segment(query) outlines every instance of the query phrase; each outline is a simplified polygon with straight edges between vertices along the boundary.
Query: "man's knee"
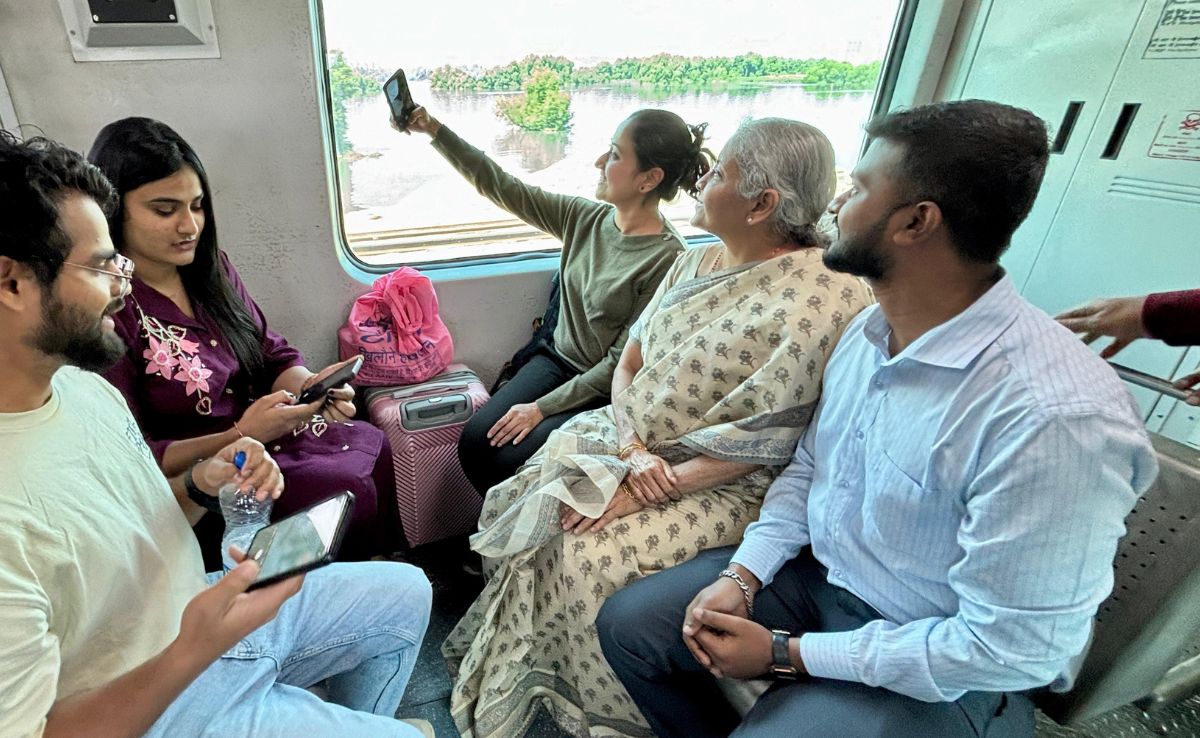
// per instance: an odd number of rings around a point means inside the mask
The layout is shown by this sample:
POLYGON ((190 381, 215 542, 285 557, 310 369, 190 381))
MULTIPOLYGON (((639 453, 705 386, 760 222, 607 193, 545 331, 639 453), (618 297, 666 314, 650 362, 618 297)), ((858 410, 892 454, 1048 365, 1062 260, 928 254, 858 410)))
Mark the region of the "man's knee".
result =
POLYGON ((632 644, 622 637, 634 629, 630 628, 630 623, 639 623, 642 610, 647 604, 646 600, 637 596, 636 591, 640 582, 635 583, 613 594, 602 606, 597 616, 596 627, 602 651, 611 664, 615 655, 618 659, 631 649, 632 644))
POLYGON ((429 621, 432 602, 432 586, 422 570, 409 564, 393 562, 361 562, 337 565, 337 569, 341 575, 337 585, 341 592, 349 596, 357 608, 370 608, 376 612, 380 620, 388 621, 419 642, 423 636, 429 621))
POLYGON ((623 648, 620 638, 620 623, 624 622, 629 616, 628 609, 630 605, 625 595, 630 589, 626 587, 613 594, 600 608, 600 612, 596 616, 596 634, 600 641, 600 648, 608 660, 612 661, 612 654, 617 653, 617 648, 623 648))
POLYGON ((685 601, 681 604, 674 602, 669 588, 665 593, 661 585, 667 583, 654 580, 659 577, 669 576, 672 572, 665 572, 633 583, 614 594, 603 605, 595 622, 602 651, 615 669, 617 661, 627 661, 631 658, 638 661, 663 667, 681 656, 678 651, 684 648, 681 633, 685 601))
POLYGON ((419 568, 410 564, 393 562, 372 562, 379 564, 381 569, 385 570, 384 583, 381 589, 402 606, 424 613, 427 621, 432 603, 432 587, 425 573, 419 568))

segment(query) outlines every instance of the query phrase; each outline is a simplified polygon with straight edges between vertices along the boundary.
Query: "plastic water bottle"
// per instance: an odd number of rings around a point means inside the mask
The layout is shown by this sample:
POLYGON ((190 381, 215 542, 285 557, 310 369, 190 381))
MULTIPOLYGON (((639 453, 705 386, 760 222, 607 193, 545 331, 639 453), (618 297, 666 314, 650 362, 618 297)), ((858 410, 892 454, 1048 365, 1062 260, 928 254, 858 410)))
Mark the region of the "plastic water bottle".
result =
MULTIPOLYGON (((225 524, 225 530, 221 545, 222 561, 227 572, 238 565, 229 555, 230 546, 235 545, 244 552, 247 551, 256 533, 269 523, 272 501, 271 497, 259 502, 253 490, 239 493, 237 483, 231 482, 222 486, 218 492, 220 505, 225 524)), ((245 461, 245 453, 240 451, 235 455, 234 464, 240 471, 245 461)))

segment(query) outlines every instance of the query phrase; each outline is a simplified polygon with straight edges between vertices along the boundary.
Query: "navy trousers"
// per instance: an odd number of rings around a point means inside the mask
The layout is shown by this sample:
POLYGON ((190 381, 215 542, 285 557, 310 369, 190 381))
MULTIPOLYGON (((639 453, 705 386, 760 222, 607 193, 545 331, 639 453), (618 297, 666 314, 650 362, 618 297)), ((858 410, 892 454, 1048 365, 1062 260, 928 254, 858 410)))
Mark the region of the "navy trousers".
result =
MULTIPOLYGON (((774 684, 742 720, 725 698, 716 681, 694 658, 680 637, 685 608, 699 591, 715 581, 734 553, 733 546, 701 552, 694 560, 640 580, 614 594, 602 608, 596 622, 603 653, 659 738, 697 738, 733 736, 740 738, 806 738, 849 737, 926 738, 984 736, 991 738, 1031 738, 1034 733, 1033 705, 1023 694, 971 692, 954 702, 927 703, 898 693, 857 683, 808 677, 774 684)), ((854 594, 828 583, 823 568, 806 548, 756 595, 754 619, 766 627, 795 633, 807 631, 834 632, 853 630, 881 616, 854 594)))

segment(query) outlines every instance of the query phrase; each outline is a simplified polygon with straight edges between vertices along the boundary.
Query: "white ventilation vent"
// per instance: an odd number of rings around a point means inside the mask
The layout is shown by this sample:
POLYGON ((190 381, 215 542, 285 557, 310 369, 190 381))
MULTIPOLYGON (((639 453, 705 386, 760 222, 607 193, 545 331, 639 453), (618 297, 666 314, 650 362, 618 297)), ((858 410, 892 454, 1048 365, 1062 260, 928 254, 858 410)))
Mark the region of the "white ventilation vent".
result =
POLYGON ((220 56, 211 0, 58 0, 74 58, 78 62, 105 61, 216 58, 220 56))

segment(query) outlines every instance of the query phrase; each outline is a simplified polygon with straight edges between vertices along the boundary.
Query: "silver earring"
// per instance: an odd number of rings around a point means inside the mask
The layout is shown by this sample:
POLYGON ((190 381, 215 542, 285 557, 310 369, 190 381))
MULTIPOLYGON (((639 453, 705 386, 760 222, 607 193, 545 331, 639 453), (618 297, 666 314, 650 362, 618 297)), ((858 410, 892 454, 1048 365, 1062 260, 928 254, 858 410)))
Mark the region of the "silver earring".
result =
POLYGON ((753 220, 752 217, 748 217, 746 221, 747 223, 748 224, 752 224, 753 220))

